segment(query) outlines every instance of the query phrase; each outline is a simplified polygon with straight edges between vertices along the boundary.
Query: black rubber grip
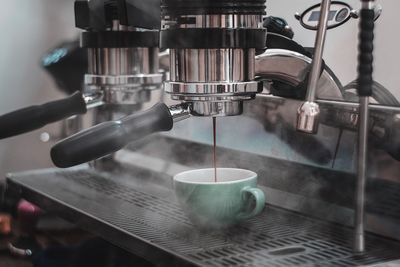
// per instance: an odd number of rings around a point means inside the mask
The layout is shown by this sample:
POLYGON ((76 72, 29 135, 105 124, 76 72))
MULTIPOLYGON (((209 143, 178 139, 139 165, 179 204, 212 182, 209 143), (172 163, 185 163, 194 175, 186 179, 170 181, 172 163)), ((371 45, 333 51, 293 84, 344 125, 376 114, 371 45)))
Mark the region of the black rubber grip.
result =
POLYGON ((0 117, 0 139, 2 139, 14 136, 40 128, 46 125, 69 117, 74 115, 86 113, 86 104, 81 93, 79 91, 64 99, 49 102, 45 104, 32 106, 11 112, 0 117))
POLYGON ((81 47, 88 48, 118 48, 141 47, 159 47, 159 31, 144 31, 140 32, 136 31, 103 31, 101 32, 82 32, 80 41, 81 47))
POLYGON ((110 121, 102 123, 91 128, 87 129, 57 143, 51 150, 51 157, 54 164, 58 167, 65 168, 88 162, 115 152, 119 150, 131 142, 142 138, 156 132, 163 131, 167 131, 171 129, 173 125, 173 119, 168 108, 165 104, 159 103, 148 110, 133 114, 116 121, 110 121))
POLYGON ((372 78, 373 68, 373 56, 374 24, 374 20, 375 14, 373 10, 366 9, 362 9, 360 13, 360 27, 359 40, 358 73, 358 96, 371 96, 372 94, 373 76, 372 78))
POLYGON ((160 33, 160 48, 173 49, 189 48, 198 49, 221 48, 244 48, 242 49, 255 48, 264 49, 265 47, 267 33, 265 29, 230 29, 208 28, 195 28, 191 29, 172 29, 162 30, 160 33))
POLYGON ((256 15, 264 15, 266 6, 265 5, 265 0, 161 0, 161 15, 164 16, 185 15, 208 14, 227 14, 256 15))

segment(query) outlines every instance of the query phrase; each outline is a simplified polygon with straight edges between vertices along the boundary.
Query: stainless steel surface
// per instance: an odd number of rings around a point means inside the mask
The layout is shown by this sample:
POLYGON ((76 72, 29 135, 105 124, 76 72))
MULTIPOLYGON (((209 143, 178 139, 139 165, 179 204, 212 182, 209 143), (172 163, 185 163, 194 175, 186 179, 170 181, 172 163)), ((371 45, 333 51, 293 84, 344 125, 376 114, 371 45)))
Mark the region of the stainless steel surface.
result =
POLYGON ((251 15, 229 14, 218 14, 214 15, 182 15, 175 17, 163 17, 161 24, 162 24, 162 29, 177 28, 242 28, 251 28, 256 29, 261 27, 262 16, 258 15, 251 15), (182 22, 178 24, 178 20, 182 22))
POLYGON ((9 189, 53 212, 85 229, 100 235, 111 242, 131 252, 144 257, 158 266, 274 266, 365 266, 399 259, 400 243, 372 235, 367 235, 368 249, 365 255, 359 256, 352 253, 351 246, 351 229, 322 221, 268 205, 261 215, 237 226, 223 231, 204 232, 195 228, 180 208, 173 195, 169 176, 150 172, 134 171, 129 175, 125 172, 106 173, 81 168, 64 171, 56 170, 45 170, 21 174, 11 175, 8 179, 9 189))
POLYGON ((300 107, 298 111, 298 115, 297 130, 303 132, 307 133, 314 134, 318 131, 318 121, 319 111, 318 104, 315 103, 316 93, 318 82, 320 77, 323 58, 322 59, 323 54, 326 35, 328 24, 328 19, 330 8, 331 0, 322 0, 321 5, 321 9, 316 38, 314 48, 314 54, 312 62, 310 77, 306 97, 306 102, 300 107))
POLYGON ((146 74, 157 74, 159 69, 158 56, 158 48, 137 47, 133 48, 88 48, 89 68, 88 70, 89 74, 100 75, 123 75, 146 74))
POLYGON ((158 48, 88 48, 89 66, 89 73, 85 75, 85 94, 102 94, 104 103, 109 104, 114 104, 129 105, 145 103, 150 101, 150 90, 161 89, 163 78, 163 74, 159 72, 159 61, 158 48))
MULTIPOLYGON (((308 57, 293 51, 281 49, 268 49, 263 53, 256 56, 255 63, 255 75, 267 80, 273 80, 282 81, 289 85, 293 86, 294 88, 302 84, 305 80, 307 78, 312 60, 308 57)), ((318 82, 316 93, 316 97, 320 99, 341 100, 343 97, 340 84, 332 76, 326 69, 324 69, 318 82)))
POLYGON ((185 101, 192 103, 193 116, 227 116, 240 115, 242 110, 240 101, 252 99, 259 90, 259 82, 253 81, 254 77, 254 67, 255 49, 170 49, 170 81, 165 82, 165 92, 171 95, 171 99, 185 101))
POLYGON ((368 144, 369 120, 369 97, 360 97, 360 108, 358 140, 358 148, 357 171, 356 196, 356 208, 355 217, 354 250, 360 253, 365 251, 365 213, 366 191, 367 168, 368 144))
POLYGON ((160 70, 164 71, 165 72, 169 72, 170 66, 170 58, 169 49, 168 49, 164 51, 159 53, 159 64, 160 70))
MULTIPOLYGON (((155 47, 131 47, 127 48, 88 48, 88 74, 85 75, 85 94, 102 94, 104 104, 131 105, 142 104, 150 101, 151 90, 161 89, 164 76, 159 70, 159 49, 155 47)), ((123 25, 120 25, 119 21, 113 21, 113 26, 108 30, 117 31, 125 31, 132 30, 123 25)))
POLYGON ((170 78, 172 82, 237 82, 253 80, 254 78, 254 67, 255 49, 170 49, 171 62, 170 63, 170 78))

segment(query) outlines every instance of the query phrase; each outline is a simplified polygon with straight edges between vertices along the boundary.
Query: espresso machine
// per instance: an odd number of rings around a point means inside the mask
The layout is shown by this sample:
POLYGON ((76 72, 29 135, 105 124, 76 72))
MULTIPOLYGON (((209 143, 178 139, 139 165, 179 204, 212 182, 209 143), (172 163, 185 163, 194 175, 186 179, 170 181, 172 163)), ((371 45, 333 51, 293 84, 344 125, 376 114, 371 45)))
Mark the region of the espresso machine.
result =
POLYGON ((361 32, 360 36, 359 103, 348 101, 342 85, 323 60, 325 36, 330 26, 331 1, 324 0, 316 7, 317 21, 315 47, 311 52, 290 39, 290 28, 278 19, 262 23, 266 8, 264 1, 197 1, 161 0, 160 49, 169 49, 169 79, 164 84, 165 94, 164 103, 156 103, 151 109, 135 113, 116 120, 108 120, 59 142, 50 152, 56 166, 69 169, 49 169, 8 175, 9 193, 25 197, 52 212, 159 266, 304 266, 313 265, 336 266, 380 266, 399 259, 400 234, 397 202, 399 185, 394 180, 366 177, 372 164, 367 163, 367 140, 373 149, 379 149, 390 156, 394 167, 398 158, 398 116, 400 108, 369 103, 373 83, 371 77, 373 29, 375 14, 372 1, 362 1, 360 14, 361 32), (211 162, 210 117, 218 118, 218 165, 251 169, 258 173, 260 186, 264 190, 268 205, 261 215, 230 229, 214 232, 201 232, 189 221, 176 202, 171 187, 171 177, 180 171, 201 167, 211 162), (111 170, 79 165, 114 153, 115 168, 111 170), (357 172, 346 171, 336 167, 340 161, 358 163, 357 172), (354 141, 346 131, 360 133, 358 146, 346 144, 354 141))

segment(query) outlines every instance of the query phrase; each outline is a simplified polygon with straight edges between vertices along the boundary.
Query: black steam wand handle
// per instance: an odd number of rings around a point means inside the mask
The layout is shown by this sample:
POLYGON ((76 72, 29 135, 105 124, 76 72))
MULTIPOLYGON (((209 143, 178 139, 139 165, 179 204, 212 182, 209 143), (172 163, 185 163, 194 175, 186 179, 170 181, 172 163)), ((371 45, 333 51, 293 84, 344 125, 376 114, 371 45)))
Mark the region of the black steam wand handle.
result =
POLYGON ((360 14, 360 30, 359 37, 358 74, 358 86, 357 90, 360 97, 367 97, 372 96, 373 79, 372 75, 373 71, 373 50, 374 46, 373 42, 374 38, 374 23, 375 13, 373 9, 361 9, 360 14))
POLYGON ((360 14, 359 50, 358 63, 358 90, 360 106, 359 111, 359 119, 358 144, 357 175, 355 201, 356 205, 354 215, 354 251, 357 253, 363 253, 365 250, 365 214, 366 192, 367 175, 368 151, 369 114, 369 98, 372 94, 372 88, 373 80, 372 76, 373 72, 373 57, 374 21, 375 13, 372 7, 373 0, 362 0, 362 8, 360 14))
POLYGON ((80 91, 78 91, 68 97, 63 99, 50 102, 41 105, 37 105, 28 107, 8 113, 4 115, 0 116, 0 139, 2 139, 14 136, 40 128, 48 124, 79 114, 83 114, 87 112, 86 103, 80 91))
POLYGON ((119 150, 131 142, 142 138, 156 132, 170 130, 173 126, 173 117, 168 106, 162 103, 158 103, 149 110, 144 111, 127 116, 119 120, 105 122, 78 133, 57 143, 51 150, 51 157, 54 164, 58 167, 65 168, 88 162, 115 152, 119 150))

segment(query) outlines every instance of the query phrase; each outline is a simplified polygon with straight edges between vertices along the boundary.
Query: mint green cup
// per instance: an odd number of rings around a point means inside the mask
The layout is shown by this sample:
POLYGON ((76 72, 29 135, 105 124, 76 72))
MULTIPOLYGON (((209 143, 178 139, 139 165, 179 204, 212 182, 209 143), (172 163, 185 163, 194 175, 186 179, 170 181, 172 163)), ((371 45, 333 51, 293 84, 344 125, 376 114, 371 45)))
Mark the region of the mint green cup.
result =
POLYGON ((217 168, 217 182, 214 181, 214 168, 200 169, 182 172, 173 177, 174 187, 177 198, 183 209, 194 224, 202 228, 224 228, 238 223, 242 221, 255 216, 263 210, 265 203, 265 197, 263 191, 257 187, 257 174, 249 170, 230 168, 217 168))

